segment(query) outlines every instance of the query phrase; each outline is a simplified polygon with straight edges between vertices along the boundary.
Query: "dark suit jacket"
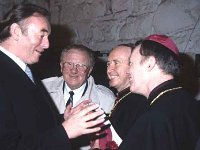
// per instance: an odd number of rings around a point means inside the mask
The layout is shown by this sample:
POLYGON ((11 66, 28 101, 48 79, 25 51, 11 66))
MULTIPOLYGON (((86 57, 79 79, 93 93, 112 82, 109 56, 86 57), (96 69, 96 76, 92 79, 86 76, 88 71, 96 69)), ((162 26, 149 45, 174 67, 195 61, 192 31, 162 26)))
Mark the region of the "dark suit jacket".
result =
POLYGON ((42 85, 38 79, 38 82, 35 78, 36 85, 32 82, 24 72, 16 63, 3 53, 0 50, 0 67, 1 71, 0 76, 0 149, 3 150, 67 150, 71 149, 68 137, 64 129, 58 121, 57 118, 58 113, 52 101, 42 86, 42 85))

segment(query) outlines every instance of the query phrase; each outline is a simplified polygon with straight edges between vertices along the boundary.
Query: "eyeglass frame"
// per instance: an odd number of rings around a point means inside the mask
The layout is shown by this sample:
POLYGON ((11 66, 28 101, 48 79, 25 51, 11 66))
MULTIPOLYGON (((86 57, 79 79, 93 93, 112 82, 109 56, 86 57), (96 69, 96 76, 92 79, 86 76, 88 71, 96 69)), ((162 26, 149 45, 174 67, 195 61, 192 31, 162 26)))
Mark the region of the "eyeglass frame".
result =
POLYGON ((76 69, 80 72, 86 72, 86 71, 89 67, 89 66, 84 64, 78 63, 69 62, 65 61, 64 63, 63 61, 63 66, 70 70, 74 68, 74 65, 76 69), (66 65, 67 63, 67 67, 66 65))

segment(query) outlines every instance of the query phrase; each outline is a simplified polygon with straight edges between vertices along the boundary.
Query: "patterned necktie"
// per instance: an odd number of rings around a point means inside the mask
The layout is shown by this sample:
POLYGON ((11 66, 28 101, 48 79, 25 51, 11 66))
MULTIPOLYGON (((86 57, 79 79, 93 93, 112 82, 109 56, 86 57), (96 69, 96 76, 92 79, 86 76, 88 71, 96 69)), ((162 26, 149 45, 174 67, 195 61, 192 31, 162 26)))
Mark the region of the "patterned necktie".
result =
POLYGON ((71 91, 69 92, 70 96, 66 104, 66 107, 71 103, 73 107, 73 97, 74 93, 75 92, 71 91))
POLYGON ((34 81, 32 73, 29 67, 26 65, 25 72, 27 75, 32 81, 34 84, 34 81))

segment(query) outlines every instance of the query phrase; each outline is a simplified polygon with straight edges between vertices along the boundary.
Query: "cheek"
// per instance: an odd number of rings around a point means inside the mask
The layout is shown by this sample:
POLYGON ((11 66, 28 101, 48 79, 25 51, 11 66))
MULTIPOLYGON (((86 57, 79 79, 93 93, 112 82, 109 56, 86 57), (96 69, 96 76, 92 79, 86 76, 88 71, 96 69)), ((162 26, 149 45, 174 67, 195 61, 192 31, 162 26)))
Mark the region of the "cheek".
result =
POLYGON ((79 73, 79 77, 83 80, 86 80, 88 77, 88 73, 79 73))
POLYGON ((39 47, 41 45, 42 41, 43 40, 33 37, 31 38, 30 38, 28 42, 30 43, 30 47, 31 46, 34 48, 39 47))
POLYGON ((126 68, 123 66, 118 66, 113 69, 114 71, 115 72, 121 75, 124 75, 126 71, 126 68))
POLYGON ((64 66, 63 68, 62 66, 61 71, 63 74, 68 72, 68 71, 64 66))
POLYGON ((67 78, 69 76, 70 72, 70 71, 64 68, 62 68, 61 72, 63 76, 67 78))
POLYGON ((85 76, 79 76, 79 79, 81 83, 85 81, 86 81, 87 77, 85 76))
POLYGON ((131 77, 133 77, 134 71, 133 67, 131 66, 129 70, 129 73, 131 77))

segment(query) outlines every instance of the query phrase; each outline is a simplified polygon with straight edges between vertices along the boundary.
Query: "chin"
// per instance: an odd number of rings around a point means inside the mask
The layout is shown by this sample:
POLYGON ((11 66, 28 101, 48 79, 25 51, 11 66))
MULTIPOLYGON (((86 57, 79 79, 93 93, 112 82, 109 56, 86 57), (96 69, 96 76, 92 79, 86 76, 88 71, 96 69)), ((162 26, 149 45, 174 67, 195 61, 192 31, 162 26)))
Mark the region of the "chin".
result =
POLYGON ((37 62, 39 62, 39 58, 41 57, 35 57, 35 58, 31 60, 30 58, 31 64, 39 63, 37 62))
POLYGON ((110 87, 115 87, 116 84, 114 82, 110 81, 109 82, 110 87))
POLYGON ((38 63, 39 60, 30 60, 26 63, 30 65, 37 63, 38 63))

